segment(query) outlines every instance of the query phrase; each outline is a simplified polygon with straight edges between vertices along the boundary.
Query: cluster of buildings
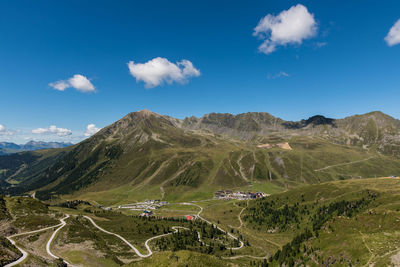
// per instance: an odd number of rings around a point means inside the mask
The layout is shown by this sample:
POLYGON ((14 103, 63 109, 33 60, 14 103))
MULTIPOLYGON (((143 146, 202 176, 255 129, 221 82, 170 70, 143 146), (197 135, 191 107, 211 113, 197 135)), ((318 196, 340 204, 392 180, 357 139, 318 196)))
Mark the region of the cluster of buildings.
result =
POLYGON ((234 192, 231 190, 220 190, 214 193, 214 199, 224 199, 226 200, 231 199, 244 200, 251 199, 255 199, 264 197, 268 196, 268 195, 262 192, 242 192, 236 191, 238 192, 234 192))
POLYGON ((123 205, 118 206, 118 209, 127 209, 141 211, 148 211, 158 209, 164 206, 170 204, 166 201, 156 200, 146 200, 143 202, 139 202, 131 204, 123 205))

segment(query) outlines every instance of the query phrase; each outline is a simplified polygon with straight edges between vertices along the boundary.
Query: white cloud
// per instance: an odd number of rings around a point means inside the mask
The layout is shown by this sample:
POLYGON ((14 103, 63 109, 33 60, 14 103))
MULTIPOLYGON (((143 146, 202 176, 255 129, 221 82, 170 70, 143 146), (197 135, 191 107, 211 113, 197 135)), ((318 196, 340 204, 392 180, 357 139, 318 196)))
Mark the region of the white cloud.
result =
POLYGON ((84 76, 80 74, 75 74, 75 75, 67 80, 62 80, 52 83, 48 84, 56 90, 63 91, 67 89, 68 88, 72 87, 79 91, 84 92, 91 92, 95 91, 95 88, 93 84, 84 76))
POLYGON ((53 87, 55 89, 60 91, 64 91, 66 88, 70 87, 70 84, 68 82, 61 80, 59 81, 58 81, 54 83, 50 83, 49 86, 53 87))
POLYGON ((84 135, 88 137, 93 135, 99 131, 101 130, 101 128, 97 128, 95 124, 91 124, 87 125, 87 128, 84 134, 84 135))
POLYGON ((134 61, 129 61, 128 66, 129 70, 132 76, 136 78, 137 81, 143 81, 146 88, 150 88, 158 86, 165 82, 169 84, 175 82, 182 83, 186 82, 188 78, 192 77, 196 77, 200 76, 200 71, 194 67, 192 63, 188 60, 183 60, 175 64, 171 62, 165 58, 157 57, 145 63, 134 63, 134 61))
POLYGON ((10 136, 8 135, 13 135, 14 133, 13 131, 9 130, 3 125, 0 124, 0 135, 4 135, 3 136, 5 135, 10 136))
POLYGON ((306 7, 298 3, 297 5, 283 11, 276 16, 269 14, 262 18, 254 29, 253 35, 259 37, 265 41, 259 46, 259 50, 265 54, 269 54, 275 51, 277 46, 291 44, 301 44, 303 40, 313 37, 317 31, 317 24, 314 18, 314 14, 309 13, 306 7))
POLYGON ((183 76, 188 77, 192 77, 192 76, 196 77, 200 76, 200 71, 193 66, 192 62, 191 62, 188 60, 183 60, 179 62, 178 61, 178 65, 184 67, 182 71, 183 76))
POLYGON ((384 38, 386 42, 389 46, 393 46, 399 44, 400 42, 400 18, 391 28, 389 32, 385 38, 384 38))
POLYGON ((287 73, 283 71, 281 71, 278 73, 273 75, 269 74, 267 76, 268 79, 275 79, 283 77, 289 77, 291 76, 287 73))
POLYGON ((57 128, 56 126, 52 125, 52 126, 45 128, 39 128, 32 130, 32 133, 35 134, 54 134, 60 137, 68 136, 72 134, 72 131, 68 129, 64 128, 57 128))
POLYGON ((91 82, 84 76, 79 74, 75 74, 72 78, 69 79, 69 84, 70 82, 71 86, 80 91, 85 92, 90 92, 95 90, 95 88, 91 82))

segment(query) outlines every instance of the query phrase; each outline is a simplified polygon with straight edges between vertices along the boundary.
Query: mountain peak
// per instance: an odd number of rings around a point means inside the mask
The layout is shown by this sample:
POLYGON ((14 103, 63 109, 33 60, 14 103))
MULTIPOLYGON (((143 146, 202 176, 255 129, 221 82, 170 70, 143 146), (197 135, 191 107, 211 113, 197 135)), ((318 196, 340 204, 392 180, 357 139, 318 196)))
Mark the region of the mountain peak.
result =
POLYGON ((153 112, 147 109, 142 109, 144 110, 140 110, 136 112, 135 113, 142 116, 147 117, 151 116, 152 115, 160 116, 160 114, 153 112))
POLYGON ((305 123, 306 125, 310 124, 317 125, 322 125, 326 124, 333 125, 334 119, 325 117, 326 116, 320 115, 316 115, 309 118, 310 119, 305 120, 305 123))
POLYGON ((163 116, 159 114, 146 109, 142 109, 144 110, 134 111, 136 112, 131 112, 121 119, 115 123, 109 126, 118 125, 118 127, 135 126, 137 122, 150 119, 153 116, 158 118, 163 116))

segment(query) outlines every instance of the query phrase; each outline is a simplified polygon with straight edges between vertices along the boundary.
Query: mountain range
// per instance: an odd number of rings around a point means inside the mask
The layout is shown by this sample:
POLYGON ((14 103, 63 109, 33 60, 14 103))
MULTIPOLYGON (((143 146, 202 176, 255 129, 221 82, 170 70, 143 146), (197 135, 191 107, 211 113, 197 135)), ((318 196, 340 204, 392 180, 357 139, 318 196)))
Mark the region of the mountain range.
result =
POLYGON ((36 191, 36 196, 42 199, 67 198, 97 200, 112 204, 149 198, 171 200, 179 200, 211 198, 215 190, 230 189, 261 191, 271 193, 302 185, 334 180, 355 179, 396 175, 400 174, 400 121, 378 111, 339 119, 326 118, 319 115, 300 121, 287 121, 262 112, 252 112, 235 115, 230 114, 212 113, 199 118, 193 117, 178 119, 143 110, 131 113, 85 140, 75 145, 56 149, 23 152, 0 157, 0 182, 2 194, 21 194, 36 191))
POLYGON ((25 151, 31 151, 45 149, 57 148, 61 148, 73 145, 72 143, 60 142, 54 142, 34 141, 30 141, 25 144, 21 145, 10 142, 0 142, 0 155, 4 155, 25 151))

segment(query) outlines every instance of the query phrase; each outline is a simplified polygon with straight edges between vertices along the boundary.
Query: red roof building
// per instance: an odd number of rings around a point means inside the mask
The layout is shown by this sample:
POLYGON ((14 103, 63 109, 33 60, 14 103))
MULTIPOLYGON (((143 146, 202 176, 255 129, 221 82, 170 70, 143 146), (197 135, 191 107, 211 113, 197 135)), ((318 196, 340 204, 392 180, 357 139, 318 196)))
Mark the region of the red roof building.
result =
POLYGON ((188 220, 193 220, 193 217, 189 215, 187 215, 186 218, 188 220))

